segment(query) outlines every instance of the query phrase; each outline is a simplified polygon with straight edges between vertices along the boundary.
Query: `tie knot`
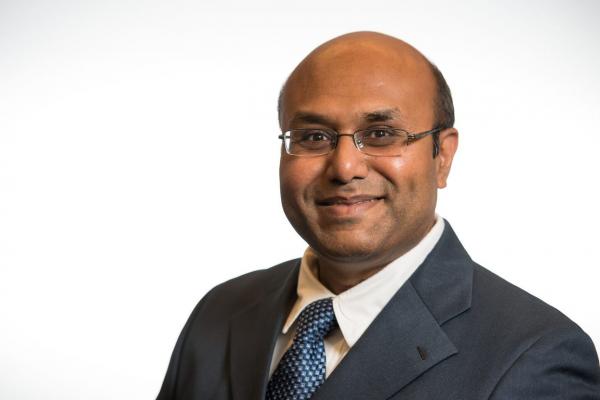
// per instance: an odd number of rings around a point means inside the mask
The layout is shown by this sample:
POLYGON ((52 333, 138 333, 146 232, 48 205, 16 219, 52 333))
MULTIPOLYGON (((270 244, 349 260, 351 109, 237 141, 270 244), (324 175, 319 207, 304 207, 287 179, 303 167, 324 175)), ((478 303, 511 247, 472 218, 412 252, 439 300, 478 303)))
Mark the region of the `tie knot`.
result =
POLYGON ((309 341, 322 340, 337 324, 331 298, 326 298, 314 302, 308 305, 300 314, 298 320, 298 325, 295 340, 299 341, 305 340, 309 341))

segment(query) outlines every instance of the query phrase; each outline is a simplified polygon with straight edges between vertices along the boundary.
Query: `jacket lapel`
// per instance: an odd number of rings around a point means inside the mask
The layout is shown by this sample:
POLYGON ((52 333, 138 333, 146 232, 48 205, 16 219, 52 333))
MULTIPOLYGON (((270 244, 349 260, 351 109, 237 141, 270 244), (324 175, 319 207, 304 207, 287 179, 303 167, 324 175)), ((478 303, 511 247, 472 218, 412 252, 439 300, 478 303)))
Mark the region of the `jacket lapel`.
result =
POLYGON ((412 277, 394 296, 316 393, 310 400, 341 399, 386 399, 399 391, 426 371, 459 351, 447 336, 440 325, 470 308, 472 281, 472 262, 447 222, 444 233, 434 249, 412 277))
POLYGON ((411 284, 407 282, 396 294, 321 387, 314 396, 314 400, 331 399, 386 399, 433 366, 453 354, 457 351, 419 297, 411 284))
POLYGON ((281 266, 285 273, 282 280, 281 274, 271 282, 271 290, 265 290, 266 294, 260 299, 232 317, 230 335, 230 357, 231 387, 233 398, 239 400, 264 399, 273 349, 286 317, 296 296, 296 291, 299 261, 295 260, 286 263, 281 266))

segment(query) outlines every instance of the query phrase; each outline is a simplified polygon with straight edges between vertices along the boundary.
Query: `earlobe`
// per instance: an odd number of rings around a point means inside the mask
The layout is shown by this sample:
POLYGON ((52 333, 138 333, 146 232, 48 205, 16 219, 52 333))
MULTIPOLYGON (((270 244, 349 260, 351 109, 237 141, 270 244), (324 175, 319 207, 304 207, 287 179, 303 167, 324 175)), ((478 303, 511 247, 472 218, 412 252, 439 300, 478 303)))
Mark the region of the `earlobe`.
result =
POLYGON ((448 175, 449 175, 454 155, 456 152, 458 145, 458 131, 454 128, 449 128, 440 132, 439 137, 439 153, 437 159, 437 187, 442 188, 446 187, 448 175))

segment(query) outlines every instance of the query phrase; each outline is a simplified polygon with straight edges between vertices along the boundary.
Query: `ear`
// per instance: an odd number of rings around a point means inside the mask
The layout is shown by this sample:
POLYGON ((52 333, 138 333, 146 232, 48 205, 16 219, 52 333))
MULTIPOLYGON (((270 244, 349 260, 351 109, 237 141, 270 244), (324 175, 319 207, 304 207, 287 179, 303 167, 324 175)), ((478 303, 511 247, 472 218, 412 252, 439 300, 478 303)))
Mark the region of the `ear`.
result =
POLYGON ((442 188, 446 187, 448 175, 449 175, 453 159, 458 146, 458 131, 454 128, 447 128, 439 133, 439 152, 436 158, 437 187, 442 188))

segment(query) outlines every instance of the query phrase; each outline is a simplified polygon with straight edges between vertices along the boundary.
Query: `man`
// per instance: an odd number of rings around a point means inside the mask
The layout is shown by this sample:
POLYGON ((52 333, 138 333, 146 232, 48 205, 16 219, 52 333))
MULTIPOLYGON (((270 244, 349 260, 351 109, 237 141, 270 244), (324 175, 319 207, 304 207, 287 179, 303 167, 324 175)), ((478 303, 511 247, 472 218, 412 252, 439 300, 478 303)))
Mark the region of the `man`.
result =
POLYGON ((448 223, 435 214, 437 188, 444 188, 458 143, 450 92, 440 72, 418 51, 398 39, 377 33, 361 32, 338 37, 317 48, 302 61, 287 80, 280 97, 280 122, 283 142, 280 166, 281 199, 287 218, 309 246, 302 259, 289 261, 274 267, 244 275, 216 287, 200 301, 183 330, 173 354, 158 400, 231 399, 600 399, 600 371, 593 343, 579 327, 554 309, 471 261, 448 223))

